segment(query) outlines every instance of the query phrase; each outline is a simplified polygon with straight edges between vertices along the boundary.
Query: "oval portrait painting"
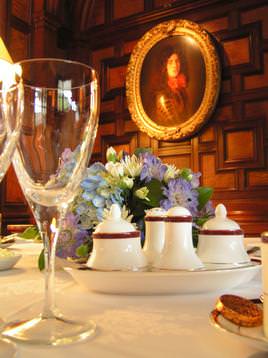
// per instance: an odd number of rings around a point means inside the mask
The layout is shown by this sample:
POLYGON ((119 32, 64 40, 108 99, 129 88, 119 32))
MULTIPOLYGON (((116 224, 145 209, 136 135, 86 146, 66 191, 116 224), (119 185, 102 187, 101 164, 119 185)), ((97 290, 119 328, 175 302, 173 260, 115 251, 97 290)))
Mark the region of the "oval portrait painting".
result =
POLYGON ((148 116, 157 124, 169 127, 179 125, 188 120, 197 110, 201 103, 203 98, 206 79, 205 63, 201 52, 197 42, 186 36, 177 35, 160 41, 149 51, 144 60, 140 80, 140 90, 143 107, 148 116))
POLYGON ((126 93, 130 115, 139 128, 150 136, 159 140, 176 140, 192 136, 200 129, 209 118, 215 107, 218 97, 220 85, 220 65, 218 55, 211 35, 197 24, 187 20, 172 20, 157 25, 146 33, 138 42, 132 52, 128 66, 126 81, 126 93))

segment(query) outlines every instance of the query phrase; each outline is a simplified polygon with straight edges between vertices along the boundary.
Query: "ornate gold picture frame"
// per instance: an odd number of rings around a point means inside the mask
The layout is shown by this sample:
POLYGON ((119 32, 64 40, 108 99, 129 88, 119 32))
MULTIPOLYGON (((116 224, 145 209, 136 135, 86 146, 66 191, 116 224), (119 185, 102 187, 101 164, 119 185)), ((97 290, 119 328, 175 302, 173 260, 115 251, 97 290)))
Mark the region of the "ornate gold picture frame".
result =
POLYGON ((127 70, 126 83, 126 92, 129 110, 132 118, 138 126, 140 130, 159 140, 177 140, 191 136, 198 131, 203 124, 207 121, 215 107, 218 97, 220 86, 220 64, 216 49, 209 34, 197 24, 186 20, 172 20, 159 24, 146 33, 136 45, 131 55, 127 70))

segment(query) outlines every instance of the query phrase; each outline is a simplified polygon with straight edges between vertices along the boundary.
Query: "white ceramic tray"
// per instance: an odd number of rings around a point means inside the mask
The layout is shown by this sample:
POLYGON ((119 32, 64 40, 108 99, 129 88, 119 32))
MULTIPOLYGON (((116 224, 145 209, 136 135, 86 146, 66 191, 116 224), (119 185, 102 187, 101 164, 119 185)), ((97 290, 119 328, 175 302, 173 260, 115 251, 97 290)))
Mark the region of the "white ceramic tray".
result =
POLYGON ((162 294, 175 294, 198 293, 221 290, 230 289, 244 283, 249 281, 260 271, 261 265, 252 263, 245 267, 239 267, 226 269, 206 269, 195 271, 163 271, 141 272, 134 272, 128 271, 124 272, 116 271, 112 272, 98 271, 87 269, 82 269, 66 267, 65 269, 73 277, 76 282, 88 290, 110 294, 126 294, 139 295, 162 294))
POLYGON ((260 350, 268 351, 268 338, 265 337, 263 331, 263 326, 249 328, 247 327, 242 327, 235 324, 229 321, 222 316, 220 312, 212 311, 210 315, 210 320, 213 326, 219 329, 224 332, 233 334, 235 337, 240 339, 246 342, 251 346, 260 350))

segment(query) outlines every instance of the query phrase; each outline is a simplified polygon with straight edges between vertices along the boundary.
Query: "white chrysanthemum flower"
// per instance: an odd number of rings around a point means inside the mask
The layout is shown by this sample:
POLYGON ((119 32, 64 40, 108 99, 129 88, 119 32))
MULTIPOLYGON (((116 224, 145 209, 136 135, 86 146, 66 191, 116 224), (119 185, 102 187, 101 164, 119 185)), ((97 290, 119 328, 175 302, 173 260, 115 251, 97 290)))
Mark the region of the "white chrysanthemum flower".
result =
POLYGON ((130 176, 134 178, 139 176, 141 172, 142 168, 142 162, 140 158, 133 154, 130 158, 130 156, 125 156, 125 157, 121 162, 123 166, 125 175, 126 175, 130 176))
POLYGON ((124 174, 124 168, 122 164, 123 163, 115 162, 117 163, 109 162, 105 164, 105 167, 106 169, 111 175, 112 176, 116 178, 122 177, 124 174))
MULTIPOLYGON (((132 224, 135 228, 136 230, 137 226, 136 223, 131 222, 133 218, 133 215, 131 214, 129 214, 129 212, 125 205, 121 208, 121 218, 132 224)), ((109 217, 110 210, 109 208, 105 208, 103 211, 103 217, 104 219, 108 219, 109 217)))
POLYGON ((117 156, 117 154, 114 148, 113 147, 109 147, 106 152, 106 158, 108 162, 116 162, 117 156))
POLYGON ((176 166, 172 164, 173 165, 166 165, 167 167, 167 169, 164 175, 164 182, 167 183, 171 179, 176 179, 174 178, 178 177, 180 170, 176 168, 176 166))
POLYGON ((133 179, 126 176, 122 178, 122 180, 123 184, 127 187, 126 188, 130 189, 132 188, 134 184, 134 180, 133 179))
POLYGON ((149 198, 148 200, 147 196, 149 192, 149 189, 147 187, 143 187, 135 191, 135 193, 134 193, 136 197, 139 197, 137 198, 145 200, 149 201, 149 198))

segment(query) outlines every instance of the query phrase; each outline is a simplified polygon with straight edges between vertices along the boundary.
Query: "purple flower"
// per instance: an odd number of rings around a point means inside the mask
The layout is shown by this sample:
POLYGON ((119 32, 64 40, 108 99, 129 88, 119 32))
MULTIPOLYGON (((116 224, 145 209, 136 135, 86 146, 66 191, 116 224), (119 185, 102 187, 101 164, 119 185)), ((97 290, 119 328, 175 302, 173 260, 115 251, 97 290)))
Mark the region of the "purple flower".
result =
POLYGON ((191 183, 181 178, 176 179, 172 179, 168 182, 167 187, 163 187, 163 193, 166 198, 160 202, 161 207, 167 210, 172 207, 177 206, 181 206, 186 208, 190 211, 193 216, 196 216, 198 212, 198 192, 192 187, 191 183))
POLYGON ((192 173, 192 175, 191 184, 193 188, 198 188, 200 184, 200 182, 199 178, 201 175, 201 173, 199 172, 197 173, 192 173))
POLYGON ((79 221, 79 215, 76 215, 71 212, 68 212, 65 217, 63 223, 63 229, 67 228, 71 230, 76 229, 79 221))
POLYGON ((65 230, 61 231, 58 239, 56 253, 58 257, 65 258, 71 257, 72 258, 77 258, 76 251, 78 247, 82 245, 86 242, 88 238, 88 234, 86 230, 65 230))
POLYGON ((59 235, 57 243, 57 249, 56 247, 57 256, 64 258, 70 257, 75 258, 77 257, 76 253, 76 249, 80 246, 85 243, 88 238, 88 232, 85 230, 79 229, 79 219, 80 219, 79 215, 75 215, 69 211, 64 219, 63 228, 59 235))
POLYGON ((199 213, 198 217, 209 217, 207 218, 215 216, 215 210, 213 206, 211 201, 209 200, 199 213))
POLYGON ((143 156, 143 165, 140 176, 140 179, 145 181, 147 184, 153 178, 162 181, 165 173, 167 169, 167 166, 163 164, 162 163, 160 159, 150 153, 146 152, 143 156))
POLYGON ((62 159, 64 163, 72 159, 73 153, 70 148, 65 148, 61 156, 62 159))

